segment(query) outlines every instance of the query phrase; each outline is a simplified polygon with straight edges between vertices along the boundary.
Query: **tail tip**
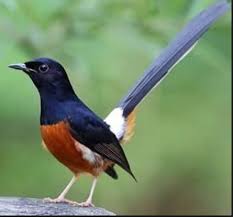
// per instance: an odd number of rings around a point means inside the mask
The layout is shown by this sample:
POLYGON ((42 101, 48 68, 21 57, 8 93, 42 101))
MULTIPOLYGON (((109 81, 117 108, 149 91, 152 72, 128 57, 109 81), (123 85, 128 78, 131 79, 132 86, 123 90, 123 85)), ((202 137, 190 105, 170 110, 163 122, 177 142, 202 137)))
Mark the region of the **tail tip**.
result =
POLYGON ((135 181, 136 182, 138 182, 135 176, 131 170, 128 171, 131 176, 135 181))

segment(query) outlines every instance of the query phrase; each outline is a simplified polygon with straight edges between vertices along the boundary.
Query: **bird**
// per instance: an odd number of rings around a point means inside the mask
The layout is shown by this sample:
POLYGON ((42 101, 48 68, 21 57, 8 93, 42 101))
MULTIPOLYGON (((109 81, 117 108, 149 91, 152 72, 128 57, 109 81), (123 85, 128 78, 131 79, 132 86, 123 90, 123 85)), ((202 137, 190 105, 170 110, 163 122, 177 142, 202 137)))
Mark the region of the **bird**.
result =
POLYGON ((18 70, 20 70, 28 75, 39 92, 41 112, 40 113, 40 130, 43 144, 46 148, 57 160, 68 168, 74 175, 71 180, 59 196, 54 199, 48 198, 44 201, 58 203, 62 202, 73 203, 85 207, 94 206, 93 201, 93 196, 98 177, 104 172, 114 179, 119 178, 114 166, 118 165, 136 180, 135 176, 131 169, 122 145, 128 142, 134 133, 136 121, 136 108, 151 91, 155 87, 165 78, 178 62, 188 54, 211 25, 230 9, 230 4, 224 0, 220 0, 202 11, 191 20, 177 35, 145 71, 138 81, 133 86, 106 118, 103 119, 87 106, 81 98, 77 96, 71 84, 67 73, 64 67, 58 61, 45 57, 39 57, 23 63, 12 64, 8 67, 18 70), (93 182, 87 200, 81 203, 68 200, 65 196, 78 177, 85 173, 93 175, 93 182))

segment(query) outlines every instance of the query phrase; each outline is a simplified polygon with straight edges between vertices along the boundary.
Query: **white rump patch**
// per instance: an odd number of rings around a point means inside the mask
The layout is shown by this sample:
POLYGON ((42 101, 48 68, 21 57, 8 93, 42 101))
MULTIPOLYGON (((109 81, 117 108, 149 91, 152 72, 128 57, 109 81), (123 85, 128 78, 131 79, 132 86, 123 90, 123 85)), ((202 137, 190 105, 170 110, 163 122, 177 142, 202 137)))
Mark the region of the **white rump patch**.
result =
POLYGON ((104 121, 110 126, 110 130, 115 134, 118 139, 119 139, 124 135, 125 129, 125 118, 123 116, 123 112, 122 108, 118 107, 119 108, 116 108, 106 117, 104 121))

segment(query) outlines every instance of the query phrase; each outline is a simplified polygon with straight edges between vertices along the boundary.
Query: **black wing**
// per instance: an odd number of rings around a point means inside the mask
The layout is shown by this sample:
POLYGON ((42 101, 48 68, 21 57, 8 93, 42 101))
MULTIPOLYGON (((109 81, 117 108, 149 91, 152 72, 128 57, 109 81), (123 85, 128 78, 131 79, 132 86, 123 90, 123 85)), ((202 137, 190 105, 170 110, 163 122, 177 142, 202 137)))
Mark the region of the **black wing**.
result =
POLYGON ((128 162, 124 152, 118 140, 114 134, 110 130, 108 125, 97 116, 86 108, 82 108, 75 112, 75 114, 69 117, 68 121, 70 128, 71 135, 78 141, 93 151, 97 153, 122 167, 125 170, 135 179, 135 178, 131 170, 128 162))

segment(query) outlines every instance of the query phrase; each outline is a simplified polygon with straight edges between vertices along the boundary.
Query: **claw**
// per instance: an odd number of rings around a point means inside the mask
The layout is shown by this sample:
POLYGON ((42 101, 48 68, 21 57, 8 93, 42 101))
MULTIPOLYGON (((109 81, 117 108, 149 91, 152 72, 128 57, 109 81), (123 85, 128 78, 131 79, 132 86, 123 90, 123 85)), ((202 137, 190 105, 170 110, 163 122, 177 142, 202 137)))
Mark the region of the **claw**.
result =
POLYGON ((89 201, 84 201, 86 202, 79 203, 79 206, 84 207, 95 207, 95 205, 89 201))

